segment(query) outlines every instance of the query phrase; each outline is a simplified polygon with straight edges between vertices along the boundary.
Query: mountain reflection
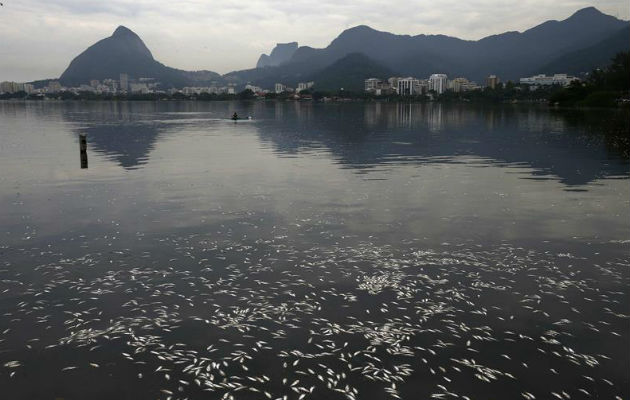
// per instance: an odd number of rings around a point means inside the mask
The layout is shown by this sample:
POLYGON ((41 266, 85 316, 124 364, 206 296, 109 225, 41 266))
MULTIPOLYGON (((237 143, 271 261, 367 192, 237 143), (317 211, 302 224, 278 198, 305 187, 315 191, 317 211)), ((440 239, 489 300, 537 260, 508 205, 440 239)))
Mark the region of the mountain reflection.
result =
POLYGON ((87 134, 90 146, 92 151, 103 154, 110 160, 114 160, 121 166, 126 169, 135 169, 140 167, 147 163, 150 153, 154 148, 159 136, 159 130, 157 126, 149 124, 129 123, 118 123, 120 124, 102 125, 98 125, 82 128, 81 132, 87 134))
POLYGON ((136 169, 146 164, 164 128, 151 117, 156 111, 154 104, 139 102, 94 102, 96 103, 81 104, 81 108, 66 108, 62 114, 65 121, 76 125, 75 131, 82 135, 86 135, 90 151, 101 154, 126 169, 136 169))
POLYGON ((551 110, 545 107, 491 106, 460 104, 357 103, 339 104, 258 101, 254 102, 125 102, 79 103, 63 107, 62 118, 73 126, 73 133, 87 134, 89 151, 102 154, 125 169, 140 168, 146 164, 159 140, 183 131, 202 133, 211 130, 217 134, 233 134, 234 123, 226 124, 226 117, 236 111, 242 115, 251 115, 255 118, 244 132, 256 132, 260 141, 280 156, 293 156, 309 153, 326 152, 340 167, 364 171, 404 164, 421 166, 428 164, 469 163, 475 166, 519 167, 518 173, 527 173, 526 179, 555 179, 568 186, 580 186, 605 178, 628 178, 628 112, 612 110, 584 111, 551 110))
MULTIPOLYGON (((530 179, 548 179, 554 177, 567 186, 584 185, 599 179, 610 177, 626 177, 628 173, 628 161, 623 144, 613 144, 620 134, 610 134, 610 127, 582 127, 573 114, 571 121, 563 112, 552 112, 542 107, 488 106, 390 103, 313 105, 292 103, 288 104, 277 103, 272 115, 280 125, 278 129, 259 129, 261 140, 270 143, 279 154, 292 154, 324 148, 332 154, 337 162, 347 168, 365 169, 382 165, 447 163, 462 162, 462 157, 476 157, 479 165, 488 164, 504 167, 528 167, 532 170, 530 179)), ((607 111, 613 119, 623 120, 625 115, 615 111, 607 111)), ((594 121, 603 121, 601 116, 594 121)))

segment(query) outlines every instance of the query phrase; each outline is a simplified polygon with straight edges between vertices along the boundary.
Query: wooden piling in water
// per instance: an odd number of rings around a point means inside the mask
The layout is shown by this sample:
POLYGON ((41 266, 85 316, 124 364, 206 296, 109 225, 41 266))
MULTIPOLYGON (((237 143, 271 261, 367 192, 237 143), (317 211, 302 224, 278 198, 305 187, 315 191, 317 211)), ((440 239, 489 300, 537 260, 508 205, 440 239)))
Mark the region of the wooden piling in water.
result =
POLYGON ((86 169, 88 168, 87 147, 87 135, 84 133, 80 133, 79 135, 80 153, 80 161, 81 169, 86 169))

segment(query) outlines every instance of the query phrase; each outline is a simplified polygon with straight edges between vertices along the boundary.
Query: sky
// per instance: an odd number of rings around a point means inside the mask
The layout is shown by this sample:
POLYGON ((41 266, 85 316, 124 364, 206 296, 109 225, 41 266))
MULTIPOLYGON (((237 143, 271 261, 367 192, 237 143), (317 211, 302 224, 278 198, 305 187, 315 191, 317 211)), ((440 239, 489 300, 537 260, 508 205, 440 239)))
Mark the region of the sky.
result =
POLYGON ((254 67, 260 54, 269 53, 276 43, 296 41, 301 45, 324 48, 345 29, 358 25, 368 25, 376 29, 401 34, 443 34, 472 40, 507 31, 522 31, 548 20, 563 20, 582 7, 594 6, 603 12, 626 20, 630 19, 630 3, 626 0, 554 0, 522 0, 516 1, 494 0, 364 0, 345 1, 341 0, 172 0, 0 0, 5 5, 0 8, 0 79, 20 82, 60 76, 72 59, 95 42, 111 35, 118 25, 127 26, 141 37, 156 59, 169 66, 189 70, 207 69, 221 73, 254 67))

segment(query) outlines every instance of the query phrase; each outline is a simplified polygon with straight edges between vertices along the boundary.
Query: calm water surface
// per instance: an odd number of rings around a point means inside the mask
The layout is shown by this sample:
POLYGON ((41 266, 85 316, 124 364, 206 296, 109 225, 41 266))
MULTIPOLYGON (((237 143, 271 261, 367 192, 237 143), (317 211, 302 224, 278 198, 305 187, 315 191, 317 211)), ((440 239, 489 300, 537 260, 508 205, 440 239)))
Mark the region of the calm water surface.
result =
POLYGON ((630 188, 626 115, 608 111, 566 112, 534 108, 391 104, 218 103, 0 102, 0 391, 5 399, 488 399, 627 399, 630 394, 630 268, 630 188), (255 119, 236 123, 225 119, 235 111, 255 119), (79 135, 87 136, 87 153, 81 158, 79 135))

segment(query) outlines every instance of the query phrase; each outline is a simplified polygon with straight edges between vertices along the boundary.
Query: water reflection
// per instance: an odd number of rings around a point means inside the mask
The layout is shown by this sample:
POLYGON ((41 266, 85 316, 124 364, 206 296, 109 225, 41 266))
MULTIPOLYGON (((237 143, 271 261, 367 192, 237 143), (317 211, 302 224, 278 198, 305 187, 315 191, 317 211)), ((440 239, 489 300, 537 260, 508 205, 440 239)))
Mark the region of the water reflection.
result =
POLYGON ((629 355, 618 350, 628 343, 628 184, 607 178, 628 176, 628 160, 604 126, 541 109, 408 104, 196 103, 0 103, 0 309, 0 385, 6 398, 25 400, 55 397, 70 399, 167 398, 332 398, 518 398, 527 392, 538 398, 584 398, 581 388, 604 398, 627 398, 629 355), (76 169, 77 134, 86 133, 90 170, 76 169), (235 111, 255 119, 236 123, 226 119, 235 111))
POLYGON ((98 125, 81 128, 81 132, 89 136, 91 149, 92 151, 106 155, 108 159, 113 160, 125 169, 135 169, 144 165, 148 162, 151 151, 153 150, 159 137, 159 127, 149 124, 127 122, 108 125, 98 125))
MULTIPOLYGON (((234 112, 254 116, 253 127, 263 145, 272 147, 278 156, 326 152, 338 165, 363 172, 380 167, 414 164, 420 166, 430 164, 456 163, 474 159, 477 165, 491 165, 503 167, 528 167, 528 179, 556 179, 568 186, 582 186, 604 178, 627 177, 630 154, 628 115, 618 111, 557 111, 533 107, 387 103, 353 104, 321 104, 290 102, 223 102, 219 103, 169 102, 150 103, 138 102, 96 102, 46 105, 29 105, 29 113, 50 119, 55 114, 71 127, 71 134, 86 134, 89 138, 89 150, 129 170, 145 166, 160 141, 180 131, 184 125, 202 131, 216 130, 221 121, 234 112)), ((23 112, 16 104, 4 103, 1 111, 6 115, 23 112)))
POLYGON ((89 137, 91 151, 104 155, 126 169, 135 169, 147 164, 151 152, 155 147, 160 135, 165 129, 152 120, 156 110, 155 106, 150 103, 118 102, 98 102, 79 109, 72 107, 62 109, 62 118, 75 127, 74 131, 80 135, 89 137))
MULTIPOLYGON (((280 129, 260 129, 261 139, 272 144, 279 154, 290 154, 322 148, 328 149, 340 164, 348 168, 364 169, 384 165, 459 162, 460 157, 475 157, 489 164, 500 166, 529 166, 533 177, 555 177, 568 186, 584 185, 602 178, 628 176, 628 163, 621 146, 602 146, 602 139, 608 136, 593 127, 584 131, 568 124, 564 114, 553 113, 541 108, 450 106, 439 104, 393 104, 381 103, 362 105, 298 106, 296 113, 287 113, 287 104, 275 104, 274 115, 280 129)), ((624 119, 623 115, 612 115, 617 119, 624 119)), ((621 135, 607 135, 614 138, 621 135)))

